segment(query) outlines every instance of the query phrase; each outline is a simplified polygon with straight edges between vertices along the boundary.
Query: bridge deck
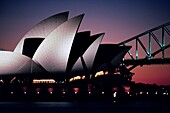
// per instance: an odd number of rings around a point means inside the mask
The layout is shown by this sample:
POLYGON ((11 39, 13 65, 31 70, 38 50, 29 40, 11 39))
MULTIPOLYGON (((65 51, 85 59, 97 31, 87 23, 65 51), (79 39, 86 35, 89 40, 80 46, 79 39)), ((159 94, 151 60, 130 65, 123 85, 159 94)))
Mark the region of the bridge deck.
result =
POLYGON ((155 58, 153 59, 149 59, 151 60, 145 59, 140 59, 136 60, 128 59, 124 60, 124 62, 127 66, 130 65, 142 65, 140 66, 145 65, 158 64, 170 64, 170 58, 165 58, 163 59, 159 58, 155 58))

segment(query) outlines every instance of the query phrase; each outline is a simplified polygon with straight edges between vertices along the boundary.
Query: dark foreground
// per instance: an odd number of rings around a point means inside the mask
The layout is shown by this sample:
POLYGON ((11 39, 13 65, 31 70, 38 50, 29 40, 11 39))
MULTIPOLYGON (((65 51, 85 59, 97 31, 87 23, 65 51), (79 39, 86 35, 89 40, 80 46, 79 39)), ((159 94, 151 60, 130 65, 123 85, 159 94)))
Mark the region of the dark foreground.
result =
POLYGON ((114 102, 0 102, 0 113, 69 113, 67 112, 72 113, 168 113, 169 111, 170 102, 128 102, 124 103, 114 102))
POLYGON ((169 113, 170 101, 170 92, 169 87, 155 87, 157 88, 151 87, 144 87, 132 86, 130 92, 119 93, 113 90, 107 90, 109 89, 102 90, 96 87, 92 89, 88 88, 88 90, 82 90, 87 88, 82 87, 79 88, 68 85, 71 87, 67 87, 54 84, 52 85, 44 85, 40 84, 33 86, 26 87, 22 84, 2 84, 0 87, 0 113, 169 113))

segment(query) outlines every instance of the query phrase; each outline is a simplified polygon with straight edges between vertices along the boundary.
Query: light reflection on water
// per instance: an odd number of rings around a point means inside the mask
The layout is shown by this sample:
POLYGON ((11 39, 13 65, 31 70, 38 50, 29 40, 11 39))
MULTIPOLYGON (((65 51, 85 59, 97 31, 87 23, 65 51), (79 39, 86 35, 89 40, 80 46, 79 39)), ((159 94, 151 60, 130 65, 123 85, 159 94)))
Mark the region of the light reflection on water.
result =
POLYGON ((70 107, 74 104, 70 102, 34 102, 32 103, 36 105, 34 106, 43 107, 59 107, 64 108, 62 107, 66 108, 64 107, 70 107))
POLYGON ((115 103, 93 102, 80 102, 82 103, 76 102, 0 102, 0 113, 51 113, 67 113, 65 112, 74 113, 111 113, 109 112, 116 113, 128 113, 126 112, 135 113, 150 113, 155 112, 159 113, 164 112, 167 110, 169 110, 169 107, 170 103, 162 103, 156 102, 158 103, 152 102, 141 102, 123 103, 115 103))

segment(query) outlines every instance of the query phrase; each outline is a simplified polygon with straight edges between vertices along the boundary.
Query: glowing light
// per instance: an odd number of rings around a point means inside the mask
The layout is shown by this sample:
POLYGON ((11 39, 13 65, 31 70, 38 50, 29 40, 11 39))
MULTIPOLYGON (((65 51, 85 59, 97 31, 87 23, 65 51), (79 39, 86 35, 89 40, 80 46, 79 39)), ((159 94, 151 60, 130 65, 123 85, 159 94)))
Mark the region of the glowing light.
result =
POLYGON ((80 76, 76 76, 75 78, 74 76, 74 80, 78 80, 82 78, 80 76))
POLYGON ((100 71, 96 73, 95 76, 96 77, 104 75, 104 71, 100 71))
POLYGON ((4 83, 2 79, 1 78, 0 83, 4 83))
POLYGON ((85 75, 81 77, 83 78, 81 79, 85 79, 85 75))
POLYGON ((150 93, 146 92, 147 95, 150 93))
POLYGON ((157 96, 157 91, 155 93, 157 96))
POLYGON ((92 78, 92 74, 90 74, 90 80, 92 78))
POLYGON ((113 87, 112 90, 113 91, 118 91, 118 88, 117 87, 113 87))
POLYGON ((76 80, 85 79, 85 76, 81 77, 82 76, 77 76, 72 78, 71 79, 70 77, 69 82, 71 82, 76 80))
POLYGON ((107 71, 106 70, 105 75, 108 75, 110 73, 107 71))
POLYGON ((50 92, 51 95, 53 92, 50 92))
POLYGON ((126 93, 130 92, 130 86, 124 86, 124 89, 126 93))
POLYGON ((48 88, 48 92, 53 92, 53 88, 48 88))
POLYGON ((39 93, 41 89, 40 88, 36 88, 37 95, 38 93, 39 95, 39 93))
POLYGON ((35 79, 34 78, 33 83, 55 83, 55 80, 53 79, 35 79))
POLYGON ((88 93, 91 94, 91 92, 88 93))
POLYGON ((140 92, 140 94, 143 94, 143 92, 140 92))
POLYGON ((62 93, 65 94, 65 92, 62 93))
POLYGON ((114 92, 113 95, 114 99, 116 97, 117 93, 118 92, 114 92))
POLYGON ((13 94, 13 92, 10 93, 13 94))
POLYGON ((39 92, 36 93, 39 94, 39 92))
POLYGON ((68 82, 71 82, 75 79, 73 78, 72 78, 68 80, 70 81, 68 82))
POLYGON ((166 95, 166 92, 164 92, 163 95, 166 95))
POLYGON ((104 94, 104 92, 101 93, 104 94))
POLYGON ((74 93, 77 94, 77 92, 74 93))
POLYGON ((76 92, 76 95, 78 91, 79 93, 79 88, 73 88, 74 92, 76 92))

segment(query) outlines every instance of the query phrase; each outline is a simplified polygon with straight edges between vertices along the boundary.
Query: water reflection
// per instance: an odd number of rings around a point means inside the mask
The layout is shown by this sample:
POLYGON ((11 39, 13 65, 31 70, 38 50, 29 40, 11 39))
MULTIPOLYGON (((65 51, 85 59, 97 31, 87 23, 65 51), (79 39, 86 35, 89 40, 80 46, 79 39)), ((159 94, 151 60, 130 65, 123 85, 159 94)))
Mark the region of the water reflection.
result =
POLYGON ((17 112, 24 113, 50 113, 48 112, 55 113, 53 112, 60 113, 83 113, 104 113, 102 112, 111 113, 109 112, 116 113, 128 113, 126 112, 135 113, 150 113, 155 112, 159 113, 164 112, 169 109, 170 102, 166 103, 152 102, 141 102, 123 103, 118 103, 113 101, 112 103, 94 102, 83 103, 69 102, 0 102, 0 113, 13 113, 17 112))
POLYGON ((34 105, 40 107, 61 107, 59 108, 71 107, 73 103, 69 102, 33 102, 34 105))

